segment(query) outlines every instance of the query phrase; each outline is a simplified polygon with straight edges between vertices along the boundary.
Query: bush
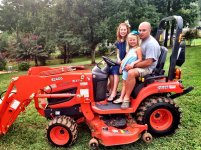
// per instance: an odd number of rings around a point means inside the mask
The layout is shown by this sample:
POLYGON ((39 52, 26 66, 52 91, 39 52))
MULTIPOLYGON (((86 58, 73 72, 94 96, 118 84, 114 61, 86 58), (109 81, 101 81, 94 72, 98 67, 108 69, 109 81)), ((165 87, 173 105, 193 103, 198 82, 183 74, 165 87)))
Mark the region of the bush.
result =
POLYGON ((6 60, 2 58, 0 58, 0 71, 4 70, 6 67, 6 60))
POLYGON ((190 29, 183 34, 185 35, 183 35, 186 40, 189 41, 189 45, 191 46, 193 40, 199 38, 200 34, 199 36, 199 32, 198 29, 190 29))
POLYGON ((21 62, 18 67, 19 70, 22 71, 26 71, 30 68, 30 64, 27 62, 21 62))

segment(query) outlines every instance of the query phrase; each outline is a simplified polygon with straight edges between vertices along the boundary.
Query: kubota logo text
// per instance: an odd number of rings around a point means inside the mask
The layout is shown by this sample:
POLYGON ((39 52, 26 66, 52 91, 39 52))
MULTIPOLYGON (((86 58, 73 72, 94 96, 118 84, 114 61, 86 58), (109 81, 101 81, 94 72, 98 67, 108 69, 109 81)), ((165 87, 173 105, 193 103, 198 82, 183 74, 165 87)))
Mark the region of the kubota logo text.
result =
POLYGON ((61 77, 55 77, 57 78, 52 78, 51 81, 59 81, 64 79, 61 77))

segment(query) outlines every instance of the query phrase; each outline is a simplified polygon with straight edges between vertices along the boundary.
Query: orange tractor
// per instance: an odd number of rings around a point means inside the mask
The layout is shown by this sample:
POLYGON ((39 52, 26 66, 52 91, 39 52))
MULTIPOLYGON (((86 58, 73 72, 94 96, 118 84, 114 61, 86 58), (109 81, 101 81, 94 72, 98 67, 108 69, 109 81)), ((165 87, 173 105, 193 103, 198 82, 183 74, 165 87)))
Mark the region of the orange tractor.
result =
POLYGON ((184 88, 180 78, 181 70, 176 68, 176 65, 181 66, 185 59, 184 55, 185 47, 181 36, 183 24, 183 19, 179 16, 171 16, 161 20, 157 33, 156 38, 160 43, 163 35, 170 22, 175 28, 173 31, 175 35, 174 45, 172 49, 172 53, 170 57, 170 63, 168 75, 165 75, 165 71, 163 67, 166 59, 167 51, 166 47, 161 47, 161 54, 157 66, 152 74, 139 80, 131 95, 131 107, 123 111, 120 107, 120 104, 115 104, 107 101, 106 93, 109 67, 113 65, 119 65, 107 57, 103 56, 106 65, 102 68, 98 63, 91 71, 81 66, 63 67, 54 68, 46 67, 31 67, 27 75, 23 75, 18 77, 13 77, 9 87, 0 100, 0 135, 6 134, 9 128, 19 115, 33 99, 35 103, 35 107, 40 114, 50 120, 47 129, 47 137, 50 143, 56 146, 63 147, 70 146, 76 141, 78 133, 78 125, 82 122, 86 123, 91 131, 92 139, 88 142, 91 149, 96 149, 100 143, 105 146, 110 146, 127 144, 135 142, 141 137, 146 142, 151 142, 152 135, 159 136, 167 135, 172 133, 177 129, 181 119, 180 112, 173 99, 189 92, 193 89, 192 87, 184 88))

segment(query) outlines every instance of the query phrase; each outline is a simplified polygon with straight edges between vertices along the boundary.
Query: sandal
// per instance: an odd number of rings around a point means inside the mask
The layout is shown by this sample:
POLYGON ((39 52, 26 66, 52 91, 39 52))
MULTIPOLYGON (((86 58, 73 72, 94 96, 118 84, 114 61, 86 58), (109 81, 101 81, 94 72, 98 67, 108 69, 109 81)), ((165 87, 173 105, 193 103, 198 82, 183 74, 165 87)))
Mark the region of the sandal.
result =
POLYGON ((108 97, 107 101, 110 102, 115 101, 113 100, 117 99, 117 95, 114 97, 110 97, 112 96, 108 97))
POLYGON ((124 101, 126 100, 124 100, 121 106, 121 109, 128 109, 130 106, 130 101, 128 100, 124 101))
POLYGON ((117 98, 119 99, 114 100, 113 102, 114 104, 118 104, 123 102, 123 99, 117 98))

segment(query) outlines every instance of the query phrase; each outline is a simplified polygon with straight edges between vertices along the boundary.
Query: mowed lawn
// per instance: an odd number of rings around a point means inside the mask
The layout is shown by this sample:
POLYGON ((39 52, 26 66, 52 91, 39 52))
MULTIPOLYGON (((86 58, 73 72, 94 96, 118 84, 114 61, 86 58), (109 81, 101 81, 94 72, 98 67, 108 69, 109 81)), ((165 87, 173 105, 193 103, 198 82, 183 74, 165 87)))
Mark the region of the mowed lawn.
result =
MULTIPOLYGON (((162 137, 158 138, 154 138, 152 143, 148 144, 140 140, 134 143, 128 145, 109 147, 100 146, 101 150, 141 150, 201 150, 201 68, 201 46, 196 46, 187 48, 186 55, 186 61, 182 68, 182 73, 183 83, 186 87, 191 86, 195 88, 192 92, 184 96, 177 98, 176 101, 177 104, 181 109, 183 113, 182 122, 179 129, 176 133, 170 136, 162 137)), ((7 134, 1 137, 0 138, 0 150, 63 150, 67 148, 56 148, 50 145, 47 140, 46 135, 46 125, 48 124, 48 120, 39 115, 34 107, 33 102, 27 107, 26 112, 21 113, 18 118, 11 127, 7 134)), ((71 147, 68 149, 77 150, 83 150, 88 149, 88 143, 91 138, 90 135, 90 131, 86 125, 83 124, 79 126, 79 133, 77 142, 71 147)), ((8 85, 12 76, 16 76, 26 73, 24 72, 18 72, 20 73, 2 74, 0 76, 0 92, 4 91, 8 85)), ((168 68, 168 62, 165 67, 168 68)))

